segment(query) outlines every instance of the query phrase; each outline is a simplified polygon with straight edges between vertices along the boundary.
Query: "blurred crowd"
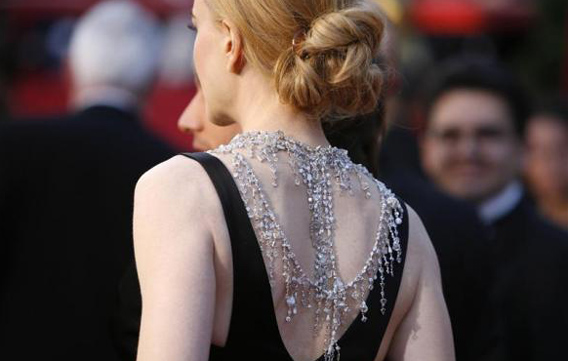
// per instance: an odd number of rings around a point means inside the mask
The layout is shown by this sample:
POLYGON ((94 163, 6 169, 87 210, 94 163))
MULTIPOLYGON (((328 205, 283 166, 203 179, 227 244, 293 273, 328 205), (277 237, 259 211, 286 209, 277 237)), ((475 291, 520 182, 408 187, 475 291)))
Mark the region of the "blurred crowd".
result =
MULTIPOLYGON (((568 142, 568 1, 558 0, 368 0, 379 2, 385 13, 386 28, 383 47, 377 61, 384 69, 388 85, 383 101, 374 113, 339 123, 324 123, 331 144, 347 149, 355 162, 364 164, 415 209, 424 222, 439 259, 444 292, 452 323, 457 360, 568 360, 563 342, 568 335, 568 142)), ((234 125, 220 128, 208 122, 198 79, 193 75, 192 46, 196 34, 189 30, 191 0, 44 1, 22 0, 0 3, 0 334, 0 360, 135 360, 141 304, 133 255, 131 227, 133 191, 137 180, 148 169, 181 151, 204 151, 228 142, 240 130, 234 125)))

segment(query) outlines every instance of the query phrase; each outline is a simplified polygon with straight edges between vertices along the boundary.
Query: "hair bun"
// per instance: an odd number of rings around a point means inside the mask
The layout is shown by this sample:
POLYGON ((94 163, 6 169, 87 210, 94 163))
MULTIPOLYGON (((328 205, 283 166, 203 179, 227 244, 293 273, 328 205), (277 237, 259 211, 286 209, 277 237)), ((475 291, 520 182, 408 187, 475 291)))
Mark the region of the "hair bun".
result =
POLYGON ((384 27, 383 20, 379 10, 371 7, 369 3, 361 3, 344 9, 325 14, 313 20, 304 40, 282 53, 275 66, 275 78, 276 88, 282 100, 318 119, 330 117, 351 117, 372 112, 376 107, 383 87, 383 73, 373 61, 379 50, 384 27))

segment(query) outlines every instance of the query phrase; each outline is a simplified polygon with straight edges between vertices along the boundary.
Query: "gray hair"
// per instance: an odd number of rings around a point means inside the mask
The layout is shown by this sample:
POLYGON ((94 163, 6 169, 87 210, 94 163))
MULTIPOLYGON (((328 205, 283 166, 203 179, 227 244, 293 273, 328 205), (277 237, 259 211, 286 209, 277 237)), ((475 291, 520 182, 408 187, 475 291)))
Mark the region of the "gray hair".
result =
POLYGON ((159 29, 156 19, 148 12, 132 1, 120 0, 118 1, 105 1, 95 6, 79 20, 71 40, 69 59, 76 87, 80 88, 92 86, 111 86, 129 90, 137 95, 147 89, 156 74, 159 59, 160 45, 159 29))

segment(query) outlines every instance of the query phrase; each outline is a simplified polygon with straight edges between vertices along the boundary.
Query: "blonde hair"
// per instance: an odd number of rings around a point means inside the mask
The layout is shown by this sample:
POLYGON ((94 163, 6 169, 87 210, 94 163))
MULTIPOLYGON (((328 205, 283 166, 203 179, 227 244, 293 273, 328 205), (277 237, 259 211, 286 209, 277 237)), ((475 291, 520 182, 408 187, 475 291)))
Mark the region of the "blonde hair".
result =
POLYGON ((219 18, 226 18, 235 23, 244 40, 244 54, 247 61, 273 79, 277 91, 282 102, 289 104, 315 119, 351 117, 372 112, 380 99, 383 83, 383 73, 373 61, 379 50, 384 27, 382 15, 377 5, 367 0, 206 0, 219 18))

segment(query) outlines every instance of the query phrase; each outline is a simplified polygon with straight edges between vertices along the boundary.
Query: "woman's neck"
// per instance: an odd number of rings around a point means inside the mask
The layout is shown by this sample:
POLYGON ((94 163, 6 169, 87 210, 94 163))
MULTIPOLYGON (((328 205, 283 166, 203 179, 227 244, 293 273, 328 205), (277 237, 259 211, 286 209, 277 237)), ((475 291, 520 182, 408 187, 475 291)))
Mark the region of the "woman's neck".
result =
POLYGON ((316 146, 320 145, 327 146, 329 143, 324 135, 323 128, 320 121, 308 119, 306 115, 293 109, 292 107, 281 102, 278 95, 275 91, 273 86, 267 81, 263 79, 254 79, 243 86, 243 91, 239 92, 239 105, 236 110, 237 116, 237 120, 243 132, 252 131, 282 131, 284 134, 310 146, 316 146))

